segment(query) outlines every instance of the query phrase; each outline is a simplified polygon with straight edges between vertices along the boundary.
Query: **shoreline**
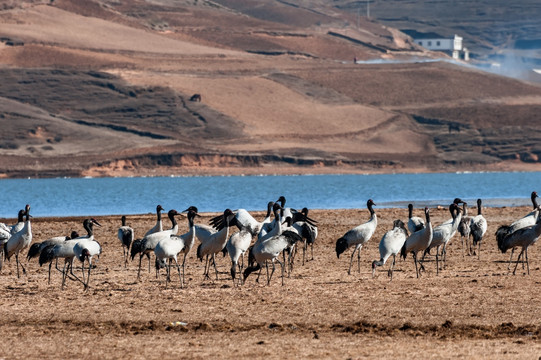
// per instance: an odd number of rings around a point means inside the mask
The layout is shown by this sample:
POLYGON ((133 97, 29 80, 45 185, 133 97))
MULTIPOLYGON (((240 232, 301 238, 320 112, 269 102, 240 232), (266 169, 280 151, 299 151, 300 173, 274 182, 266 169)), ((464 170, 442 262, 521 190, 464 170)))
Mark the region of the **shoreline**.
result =
MULTIPOLYGON (((133 218, 140 219, 149 217, 154 218, 156 213, 150 212, 145 213, 135 213, 129 214, 125 213, 111 214, 88 214, 66 215, 34 215, 31 222, 58 221, 64 221, 81 220, 85 218, 92 217, 99 219, 106 219, 120 217, 124 215, 129 218, 133 218)), ((426 206, 432 210, 446 210, 447 208, 444 201, 429 201, 425 202, 419 201, 403 201, 401 206, 385 206, 387 203, 380 203, 375 207, 381 212, 394 212, 403 210, 406 214, 408 209, 407 205, 411 202, 414 206, 419 212, 426 206)), ((501 205, 502 206, 490 205, 490 199, 483 199, 483 208, 494 210, 512 208, 514 211, 524 207, 526 211, 531 209, 531 205, 529 199, 513 199, 523 201, 519 204, 501 205)), ((325 209, 311 208, 310 212, 321 214, 329 211, 342 212, 349 212, 354 211, 363 212, 367 210, 364 206, 359 208, 339 208, 325 209)), ((203 211, 198 213, 203 217, 213 217, 222 213, 219 211, 203 211)), ((260 210, 252 210, 246 209, 253 215, 259 217, 264 217, 266 211, 262 209, 260 210)), ((0 217, 0 222, 7 223, 16 223, 17 217, 0 217)), ((477 213, 475 202, 470 201, 468 208, 471 213, 477 213)), ((180 218, 184 219, 186 217, 183 213, 180 218)))
POLYGON ((70 179, 89 179, 112 178, 183 178, 206 177, 250 177, 295 176, 323 176, 327 175, 336 176, 359 175, 369 176, 372 175, 403 175, 426 174, 474 174, 497 173, 530 173, 541 172, 541 168, 536 170, 531 169, 501 170, 460 170, 452 171, 448 170, 442 171, 394 171, 390 172, 386 171, 363 171, 341 172, 277 172, 273 173, 269 172, 247 172, 215 173, 209 172, 182 174, 166 174, 126 175, 114 175, 92 176, 91 175, 79 176, 36 177, 31 176, 25 177, 4 177, 0 176, 0 180, 19 180, 70 179))
POLYGON ((313 165, 305 166, 281 165, 271 164, 259 166, 226 166, 222 167, 212 166, 160 166, 144 168, 99 168, 81 169, 79 176, 67 175, 54 175, 57 171, 51 169, 40 174, 31 169, 21 169, 17 171, 8 171, 4 169, 0 173, 0 180, 7 179, 36 179, 59 178, 83 178, 148 177, 195 177, 218 176, 276 176, 325 175, 368 175, 391 174, 417 174, 440 173, 469 173, 512 172, 541 172, 541 165, 537 163, 528 163, 518 160, 507 160, 492 164, 455 164, 442 167, 418 166, 375 166, 358 167, 342 165, 338 166, 313 165), (16 174, 15 176, 10 176, 10 172, 16 174))

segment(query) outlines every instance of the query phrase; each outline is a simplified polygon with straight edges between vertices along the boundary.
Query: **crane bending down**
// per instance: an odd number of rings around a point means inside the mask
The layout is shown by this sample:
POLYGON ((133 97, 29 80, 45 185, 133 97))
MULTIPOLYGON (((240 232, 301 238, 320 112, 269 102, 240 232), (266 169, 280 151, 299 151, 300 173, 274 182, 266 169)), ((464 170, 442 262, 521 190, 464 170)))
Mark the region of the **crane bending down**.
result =
POLYGON ((269 285, 275 270, 275 261, 280 263, 282 271, 282 287, 284 284, 284 275, 285 257, 284 259, 284 263, 278 260, 278 256, 283 253, 286 248, 290 247, 299 241, 302 241, 301 237, 296 233, 291 231, 285 231, 280 234, 273 236, 264 240, 256 242, 251 250, 251 254, 256 262, 256 266, 250 266, 244 270, 244 282, 251 273, 260 269, 264 263, 269 259, 272 263, 272 271, 267 280, 267 285, 269 285))
MULTIPOLYGON (((236 279, 236 271, 238 266, 239 272, 241 275, 244 267, 244 256, 246 252, 250 246, 252 240, 252 236, 251 232, 244 228, 243 229, 231 235, 229 239, 226 244, 226 248, 229 255, 232 263, 230 270, 234 286, 236 279), (241 262, 238 260, 241 259, 241 262)), ((241 280, 239 277, 239 284, 241 280)))
POLYGON ((372 264, 372 277, 375 277, 376 266, 382 266, 386 263, 390 256, 394 256, 388 272, 388 275, 392 282, 394 264, 395 266, 396 255, 399 254, 406 240, 408 233, 404 223, 400 220, 396 219, 393 224, 393 229, 384 234, 380 242, 379 246, 380 260, 378 261, 374 260, 372 264))
POLYGON ((92 260, 94 256, 97 256, 98 258, 101 253, 101 245, 93 238, 91 239, 84 239, 79 241, 74 247, 74 251, 75 257, 81 261, 81 265, 82 277, 85 290, 88 290, 90 278, 92 266, 92 260), (88 272, 86 281, 85 283, 84 269, 84 265, 86 259, 88 263, 88 272))

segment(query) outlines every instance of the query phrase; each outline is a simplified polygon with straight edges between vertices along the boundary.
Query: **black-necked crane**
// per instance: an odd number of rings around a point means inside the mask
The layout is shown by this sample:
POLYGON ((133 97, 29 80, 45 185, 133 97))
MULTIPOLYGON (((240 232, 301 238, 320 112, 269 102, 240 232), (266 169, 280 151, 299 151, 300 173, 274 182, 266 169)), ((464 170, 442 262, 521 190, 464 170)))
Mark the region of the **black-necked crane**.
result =
POLYGON ((348 271, 348 276, 351 272, 351 268, 353 259, 356 251, 358 254, 358 270, 360 274, 360 254, 362 246, 368 242, 376 230, 377 224, 377 216, 372 207, 376 205, 371 198, 367 202, 367 207, 370 213, 370 218, 367 222, 357 226, 347 232, 340 238, 336 242, 336 251, 337 257, 350 247, 354 245, 354 249, 350 259, 350 263, 348 271))
POLYGON ((482 200, 477 198, 477 203, 478 215, 472 218, 470 226, 471 230, 471 234, 473 238, 473 246, 478 245, 478 252, 477 250, 478 259, 480 258, 480 254, 481 242, 487 230, 488 224, 487 226, 487 221, 482 214, 482 200))
MULTIPOLYGON (((283 227, 282 231, 291 231, 295 233, 301 237, 303 245, 303 258, 302 265, 306 264, 305 263, 305 255, 307 248, 308 244, 310 244, 312 248, 312 261, 313 259, 313 245, 318 235, 318 231, 317 226, 313 225, 305 220, 307 216, 293 216, 298 220, 293 221, 292 217, 287 217, 285 222, 287 225, 283 227)), ((297 241, 291 246, 293 247, 286 249, 289 253, 288 260, 288 277, 293 269, 294 260, 297 250, 297 241)), ((304 212, 307 215, 308 211, 307 207, 302 209, 301 214, 304 212)))
POLYGON ((179 276, 180 286, 184 288, 185 278, 185 266, 187 255, 193 247, 195 243, 195 231, 194 218, 199 215, 196 210, 188 209, 187 217, 189 225, 189 230, 185 233, 181 235, 172 235, 168 238, 165 238, 159 241, 154 250, 157 263, 162 264, 168 260, 169 264, 166 264, 166 288, 168 283, 170 280, 170 275, 172 260, 174 260, 178 271, 179 276), (178 263, 178 256, 180 253, 184 253, 182 265, 182 273, 181 275, 180 267, 178 263))
POLYGON ((312 219, 310 221, 308 216, 309 210, 305 207, 299 212, 294 214, 292 221, 294 227, 298 227, 300 231, 299 232, 303 240, 303 258, 302 264, 303 266, 305 263, 306 252, 309 244, 311 248, 311 260, 315 260, 314 259, 313 247, 318 235, 318 230, 317 225, 314 224, 318 222, 312 219))
MULTIPOLYGON (((138 238, 140 239, 135 239, 132 243, 130 253, 130 257, 131 261, 133 261, 136 255, 140 254, 142 246, 143 240, 143 238, 138 238)), ((146 253, 146 256, 148 260, 149 265, 149 273, 150 271, 150 253, 146 253)))
MULTIPOLYGON (((453 204, 455 204, 458 208, 459 206, 459 205, 464 203, 464 201, 459 198, 455 198, 452 203, 453 204)), ((454 220, 453 216, 452 218, 449 219, 443 222, 441 225, 452 223, 454 220)))
POLYGON ((285 207, 286 201, 285 196, 280 196, 276 203, 279 203, 281 207, 280 217, 282 222, 288 217, 292 217, 293 216, 291 208, 285 207))
MULTIPOLYGON (((244 266, 244 255, 251 243, 253 237, 267 232, 271 223, 271 216, 275 207, 279 209, 279 205, 275 205, 271 200, 267 205, 267 211, 265 217, 262 221, 257 221, 246 209, 238 209, 233 211, 235 216, 234 223, 238 227, 239 231, 231 235, 223 250, 227 251, 232 261, 231 274, 234 283, 236 278, 236 271, 237 265, 241 272, 244 266), (242 256, 242 267, 238 261, 242 256)), ((223 214, 210 219, 210 224, 217 228, 223 227, 224 218, 223 214)), ((205 237, 210 237, 214 231, 208 231, 205 237)), ((203 228, 199 232, 204 233, 203 228)), ((207 242, 203 238, 202 243, 207 242)))
POLYGON ((25 210, 20 209, 18 213, 18 219, 16 224, 12 225, 7 225, 3 223, 0 223, 0 271, 2 270, 4 257, 4 246, 13 234, 14 234, 21 230, 24 225, 24 220, 25 210))
MULTIPOLYGON (((210 220, 212 222, 216 225, 213 226, 204 224, 194 224, 195 234, 196 238, 202 243, 205 243, 211 239, 215 236, 214 234, 218 232, 217 228, 223 229, 223 214, 222 214, 210 220), (222 218, 219 220, 214 220, 218 218, 222 218)), ((198 208, 194 206, 190 206, 186 211, 192 210, 193 211, 198 212, 198 208)))
MULTIPOLYGON (((264 225, 271 222, 271 217, 273 209, 274 203, 272 201, 267 204, 267 210, 265 218, 261 221, 257 221, 247 210, 243 209, 238 209, 233 211, 235 218, 235 223, 240 230, 248 231, 253 235, 251 236, 256 236, 260 232, 264 225)), ((223 223, 223 216, 219 215, 211 219, 209 222, 214 228, 222 227, 223 223)))
MULTIPOLYGON (((155 251, 154 250, 157 244, 163 239, 169 238, 172 235, 176 235, 178 232, 178 224, 175 218, 175 216, 180 214, 175 210, 173 209, 168 211, 168 216, 171 222, 171 228, 167 230, 162 231, 153 233, 145 236, 137 247, 136 250, 140 257, 137 278, 139 281, 140 277, 141 265, 143 256, 147 255, 155 251)), ((159 274, 156 270, 156 276, 159 274)), ((134 243, 131 248, 135 247, 134 243)))
POLYGON ((263 226, 258 234, 257 239, 259 241, 264 240, 273 236, 279 235, 282 231, 283 227, 283 223, 281 217, 281 212, 282 208, 280 204, 277 202, 273 204, 273 210, 274 219, 266 224, 269 226, 263 226))
POLYGON ((380 261, 374 260, 372 264, 372 277, 375 277, 376 266, 383 266, 392 255, 393 259, 388 272, 388 275, 392 282, 393 274, 393 270, 395 263, 397 254, 399 254, 406 240, 408 233, 404 223, 400 220, 396 219, 393 224, 393 228, 384 234, 379 244, 380 261))
MULTIPOLYGON (((39 258, 42 252, 45 248, 59 244, 61 244, 66 241, 74 239, 79 237, 79 235, 76 231, 72 231, 69 236, 59 236, 47 239, 39 243, 32 244, 27 255, 27 260, 34 258, 39 258)), ((62 270, 58 268, 58 257, 55 261, 55 266, 58 271, 62 272, 62 270)), ((48 284, 50 284, 50 269, 49 267, 48 284)), ((52 262, 49 264, 52 265, 52 262)))
POLYGON ((82 277, 85 291, 89 286, 90 277, 92 266, 92 260, 94 256, 97 256, 98 258, 101 253, 101 245, 93 237, 92 239, 86 238, 88 239, 83 239, 77 242, 74 247, 74 251, 75 257, 81 261, 81 265, 82 277), (88 263, 88 271, 86 281, 85 280, 84 271, 84 267, 85 259, 88 263))
POLYGON ((23 250, 30 246, 32 239, 32 232, 30 218, 30 205, 27 204, 25 208, 25 220, 24 225, 21 229, 11 236, 8 240, 4 245, 4 256, 6 260, 9 260, 12 255, 15 254, 17 267, 17 277, 20 278, 19 268, 19 264, 21 265, 23 273, 26 274, 26 270, 22 263, 19 262, 19 253, 23 250))
POLYGON ((497 229, 496 234, 497 244, 502 243, 507 236, 515 232, 519 229, 536 224, 539 213, 539 207, 537 203, 537 199, 538 195, 534 190, 531 194, 531 199, 533 210, 521 218, 516 220, 509 225, 502 225, 497 229))
POLYGON ((77 280, 84 284, 84 281, 78 278, 73 272, 73 260, 76 255, 74 249, 75 245, 80 241, 85 240, 94 240, 93 224, 100 226, 102 225, 94 218, 90 218, 83 221, 83 226, 88 233, 84 236, 83 236, 61 242, 57 244, 47 246, 40 252, 39 262, 40 266, 48 262, 49 264, 49 273, 48 278, 50 284, 50 276, 52 261, 63 257, 65 260, 64 266, 62 272, 62 285, 61 287, 63 290, 66 277, 68 277, 67 272, 68 268, 71 275, 77 280))
MULTIPOLYGON (((146 232, 144 236, 146 236, 154 233, 163 231, 163 225, 161 217, 161 213, 164 209, 161 205, 157 205, 156 209, 156 213, 157 219, 156 224, 150 229, 146 232)), ((130 253, 130 257, 133 262, 135 256, 141 252, 141 247, 143 243, 143 238, 139 238, 132 241, 131 249, 130 253)), ((150 253, 147 252, 146 255, 148 261, 149 273, 150 271, 150 253)))
POLYGON ((462 217, 462 211, 457 204, 453 203, 449 206, 449 210, 452 216, 452 219, 446 221, 440 225, 433 228, 433 237, 430 245, 425 253, 429 251, 432 247, 436 249, 436 259, 437 275, 439 272, 439 268, 440 256, 442 257, 440 261, 445 262, 444 258, 446 251, 446 247, 448 243, 453 237, 457 230, 462 217))
POLYGON ((0 233, 8 233, 9 235, 10 236, 16 233, 21 230, 24 226, 25 220, 24 221, 25 214, 25 210, 22 209, 18 211, 17 222, 13 225, 7 225, 4 223, 0 223, 0 233))
POLYGON ((412 253, 413 255, 416 271, 416 275, 419 279, 421 269, 425 269, 421 262, 420 266, 418 266, 417 254, 420 252, 424 252, 430 245, 432 241, 433 234, 433 230, 432 225, 430 221, 430 216, 429 209, 425 206, 425 228, 409 235, 406 240, 401 250, 401 255, 405 260, 408 253, 412 253))
POLYGON ((161 216, 161 212, 165 210, 164 209, 161 205, 157 205, 156 209, 156 213, 157 219, 156 224, 150 229, 146 232, 144 236, 146 236, 154 233, 163 231, 163 225, 161 216))
MULTIPOLYGON (((456 215, 446 221, 440 225, 447 225, 451 223, 455 225, 453 229, 452 235, 448 238, 444 240, 445 243, 443 244, 442 249, 442 261, 445 262, 446 260, 446 248, 447 244, 453 237, 458 230, 459 225, 460 227, 460 222, 462 221, 463 213, 461 209, 460 212, 460 217, 457 210, 456 209, 459 209, 459 205, 463 203, 463 206, 467 206, 467 205, 463 200, 459 198, 455 198, 452 203, 456 205, 456 207, 454 213, 456 215), (459 221, 455 222, 455 218, 459 218, 459 221)), ((435 232, 436 228, 434 228, 435 232)), ((436 242, 438 241, 436 238, 436 242)), ((438 237, 437 234, 436 237, 438 237)), ((434 238, 433 241, 434 243, 434 238)))
POLYGON ((473 216, 468 215, 468 204, 464 201, 462 208, 463 211, 461 220, 458 226, 457 230, 461 236, 462 256, 465 257, 465 247, 468 248, 468 255, 472 254, 470 251, 469 240, 471 233, 471 221, 473 216))
POLYGON ((216 278, 218 281, 218 274, 215 255, 223 250, 229 238, 229 228, 233 220, 235 215, 230 209, 226 209, 223 214, 224 217, 221 228, 198 246, 197 251, 197 257, 202 261, 204 257, 206 257, 205 264, 205 272, 204 270, 205 279, 209 278, 210 264, 209 258, 211 258, 213 262, 215 270, 216 278))
POLYGON ((303 214, 302 212, 290 207, 285 208, 286 200, 284 196, 280 196, 276 203, 280 203, 281 209, 280 216, 283 223, 287 217, 291 217, 293 222, 301 221, 305 221, 314 226, 318 222, 303 214))
MULTIPOLYGON (((248 250, 252 241, 253 236, 251 232, 244 228, 232 234, 226 244, 226 248, 232 262, 231 268, 230 270, 233 282, 235 285, 236 277, 237 265, 241 274, 244 267, 244 255, 248 250), (239 259, 243 258, 240 264, 239 259)), ((240 277, 239 280, 240 283, 240 277)))
MULTIPOLYGON (((262 221, 257 221, 246 209, 238 209, 233 211, 235 217, 231 224, 232 225, 236 225, 239 230, 243 232, 243 238, 245 232, 249 232, 253 237, 266 232, 269 228, 269 224, 271 224, 271 216, 273 212, 274 202, 270 201, 267 205, 267 211, 265 217, 262 221)), ((219 215, 211 219, 209 222, 215 229, 223 227, 223 216, 219 215)), ((200 232, 202 238, 209 237, 214 231, 202 228, 199 232, 200 232)), ((226 247, 221 251, 225 254, 228 251, 226 247)), ((206 242, 203 238, 200 242, 206 242)))
POLYGON ((53 237, 38 243, 33 243, 30 247, 27 256, 27 260, 31 260, 31 259, 39 257, 43 249, 48 246, 53 245, 59 244, 65 241, 77 238, 80 235, 76 231, 72 231, 70 235, 66 236, 59 236, 53 237))
POLYGON ((117 232, 117 236, 122 246, 123 251, 124 263, 125 267, 127 267, 129 251, 132 243, 134 239, 134 229, 126 224, 126 217, 124 214, 121 218, 121 224, 122 224, 119 228, 117 232))
POLYGON ((264 240, 274 236, 278 235, 282 232, 284 227, 284 223, 281 218, 281 213, 282 207, 277 201, 273 206, 273 211, 274 219, 270 222, 271 226, 267 232, 263 229, 259 232, 258 236, 258 240, 264 240))
POLYGON ((425 223, 423 219, 422 218, 417 216, 413 216, 413 204, 409 203, 411 204, 408 204, 408 221, 407 226, 410 233, 413 233, 424 228, 425 227, 425 223))
POLYGON ((282 270, 282 287, 284 283, 284 266, 286 265, 278 260, 279 255, 283 253, 285 249, 292 246, 297 242, 302 240, 300 236, 294 232, 290 231, 284 231, 279 235, 273 236, 261 241, 257 241, 251 249, 250 253, 257 265, 248 266, 244 271, 243 277, 245 281, 248 276, 254 271, 261 269, 262 265, 268 261, 272 261, 272 271, 270 275, 267 279, 267 285, 269 285, 275 270, 275 260, 280 263, 282 270))
POLYGON ((513 272, 513 276, 515 274, 518 264, 521 258, 526 260, 528 276, 529 274, 528 247, 534 244, 541 234, 541 216, 539 216, 535 225, 524 227, 519 229, 502 239, 498 239, 498 246, 501 252, 505 253, 508 249, 512 249, 508 267, 509 271, 514 249, 517 247, 521 247, 522 249, 517 259, 516 265, 513 272))
MULTIPOLYGON (((273 211, 274 219, 261 229, 253 246, 248 249, 249 256, 248 259, 248 263, 249 267, 254 267, 255 259, 252 254, 252 248, 259 244, 263 241, 268 239, 272 237, 280 235, 283 231, 285 227, 281 220, 280 210, 283 209, 279 203, 273 203, 273 211)), ((257 281, 259 281, 260 271, 258 275, 257 281)), ((268 276, 268 266, 267 268, 267 278, 268 276)))

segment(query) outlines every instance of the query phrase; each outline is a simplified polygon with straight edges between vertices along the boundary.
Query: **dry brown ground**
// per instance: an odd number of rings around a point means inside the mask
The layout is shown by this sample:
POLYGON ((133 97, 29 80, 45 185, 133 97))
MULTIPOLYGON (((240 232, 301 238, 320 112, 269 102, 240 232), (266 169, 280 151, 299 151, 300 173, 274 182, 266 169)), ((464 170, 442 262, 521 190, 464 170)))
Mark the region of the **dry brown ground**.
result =
MULTIPOLYGON (((122 252, 115 234, 120 222, 118 216, 98 218, 103 226, 94 231, 104 250, 91 278, 91 289, 85 293, 80 283, 70 281, 64 291, 60 290, 60 273, 54 270, 52 283, 47 285, 47 267, 40 268, 33 259, 27 266, 28 274, 17 280, 14 259, 4 265, 0 278, 0 308, 1 358, 66 358, 75 356, 85 358, 206 358, 211 355, 226 358, 363 358, 368 357, 429 358, 504 358, 537 359, 541 354, 540 298, 541 262, 535 245, 530 250, 531 274, 527 276, 520 266, 516 276, 507 273, 508 254, 501 254, 496 247, 494 233, 497 227, 527 213, 529 208, 486 208, 489 227, 480 258, 462 255, 460 240, 457 234, 448 250, 447 268, 437 277, 433 258, 426 264, 427 271, 417 280, 412 260, 398 261, 394 279, 390 282, 385 268, 377 271, 376 278, 372 279, 370 264, 378 255, 377 243, 395 218, 407 218, 406 209, 378 209, 379 222, 377 232, 362 252, 360 275, 356 270, 347 276, 350 249, 338 260, 334 250, 335 240, 349 229, 368 219, 367 210, 313 211, 311 215, 319 221, 319 236, 315 249, 315 259, 302 266, 298 257, 293 274, 280 287, 280 277, 275 275, 270 286, 255 282, 255 276, 251 276, 243 286, 234 287, 229 274, 230 258, 218 258, 219 280, 203 280, 203 263, 197 262, 193 251, 187 260, 187 288, 180 289, 175 276, 173 285, 165 290, 163 274, 157 281, 152 272, 143 271, 141 282, 136 281, 137 261, 131 262, 126 270, 122 264, 122 252), (170 328, 169 324, 176 321, 187 322, 186 326, 170 328)), ((35 241, 81 229, 80 218, 37 219, 32 224, 35 241)), ((154 221, 152 215, 134 215, 127 218, 139 237, 154 221)), ((432 217, 436 224, 448 217, 446 210, 432 209, 432 217)), ((206 214, 200 221, 206 224, 211 214, 206 214)), ((186 230, 185 220, 181 220, 181 232, 186 230)))

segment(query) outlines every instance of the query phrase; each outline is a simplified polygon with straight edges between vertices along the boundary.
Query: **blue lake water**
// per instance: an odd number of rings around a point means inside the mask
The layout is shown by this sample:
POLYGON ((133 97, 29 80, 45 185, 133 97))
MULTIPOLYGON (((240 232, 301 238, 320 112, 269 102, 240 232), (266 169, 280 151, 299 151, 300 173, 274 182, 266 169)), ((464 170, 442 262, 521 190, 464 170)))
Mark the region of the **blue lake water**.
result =
POLYGON ((267 176, 171 177, 92 178, 20 179, 0 179, 0 185, 4 195, 0 209, 0 217, 13 218, 27 203, 32 205, 32 216, 72 216, 134 214, 153 213, 157 204, 161 204, 165 209, 185 210, 190 205, 198 206, 200 212, 220 212, 227 208, 244 208, 248 210, 264 210, 268 201, 275 201, 281 194, 286 197, 288 206, 296 208, 331 209, 364 208, 368 199, 372 198, 378 207, 405 207, 410 201, 417 207, 449 204, 457 196, 474 205, 476 198, 482 198, 485 206, 512 206, 529 205, 531 191, 541 191, 541 172, 492 172, 488 173, 441 173, 419 174, 267 176))

